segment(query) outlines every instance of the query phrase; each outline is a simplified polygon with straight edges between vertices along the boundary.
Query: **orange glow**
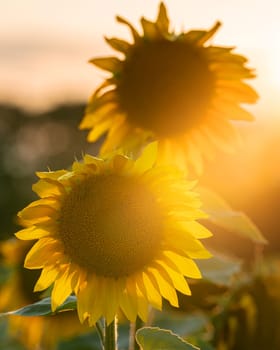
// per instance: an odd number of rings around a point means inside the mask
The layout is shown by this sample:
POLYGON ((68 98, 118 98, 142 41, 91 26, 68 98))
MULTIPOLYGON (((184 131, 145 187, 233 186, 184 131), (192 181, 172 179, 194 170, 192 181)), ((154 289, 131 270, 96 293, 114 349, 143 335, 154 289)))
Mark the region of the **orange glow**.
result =
MULTIPOLYGON (((123 0, 119 2, 111 0, 99 1, 91 0, 59 2, 52 0, 45 2, 30 0, 24 3, 20 0, 13 0, 1 3, 0 20, 0 73, 1 77, 0 94, 2 101, 14 101, 29 108, 44 109, 61 101, 76 100, 86 101, 90 92, 101 81, 100 73, 93 71, 86 62, 90 57, 107 54, 109 50, 103 40, 103 35, 129 37, 128 32, 116 24, 114 18, 116 14, 120 14, 136 23, 139 16, 144 15, 148 18, 154 18, 159 0, 123 0)), ((280 4, 273 0, 263 2, 252 0, 237 0, 231 5, 222 0, 212 0, 211 5, 203 0, 194 1, 178 0, 165 0, 176 29, 208 27, 217 20, 222 20, 223 26, 214 42, 220 45, 233 45, 250 58, 251 65, 259 72, 267 72, 266 76, 260 77, 260 95, 266 91, 266 87, 270 85, 274 108, 280 108, 277 96, 279 91, 280 74, 279 69, 280 50, 275 40, 275 34, 280 32, 280 24, 278 16, 280 4)), ((271 109, 271 101, 266 107, 271 109)))
POLYGON ((279 93, 280 91, 280 45, 279 47, 275 47, 274 46, 272 55, 268 58, 268 66, 269 70, 268 75, 269 73, 268 79, 272 81, 271 82, 278 90, 279 93))

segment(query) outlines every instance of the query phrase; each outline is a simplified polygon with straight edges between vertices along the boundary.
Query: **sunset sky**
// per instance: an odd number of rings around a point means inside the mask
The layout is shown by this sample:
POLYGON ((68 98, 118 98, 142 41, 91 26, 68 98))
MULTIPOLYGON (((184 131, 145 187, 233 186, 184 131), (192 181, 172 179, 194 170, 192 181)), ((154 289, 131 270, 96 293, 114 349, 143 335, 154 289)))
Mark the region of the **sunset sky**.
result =
MULTIPOLYGON (((44 109, 54 104, 70 100, 85 102, 105 74, 87 63, 87 59, 113 53, 104 42, 103 36, 129 38, 129 34, 126 27, 115 22, 115 15, 119 14, 128 19, 139 29, 139 18, 143 15, 150 19, 155 19, 159 2, 155 0, 47 0, 0 0, 0 100, 14 102, 30 109, 44 109)), ((224 24, 215 37, 213 43, 224 46, 237 46, 236 51, 248 56, 250 66, 255 68, 259 76, 253 83, 261 96, 260 102, 254 108, 261 117, 267 114, 272 117, 279 118, 280 104, 279 100, 280 88, 280 43, 279 39, 280 27, 279 15, 280 11, 280 4, 278 0, 234 0, 229 1, 219 0, 165 0, 171 22, 176 29, 209 28, 219 19, 224 24)))

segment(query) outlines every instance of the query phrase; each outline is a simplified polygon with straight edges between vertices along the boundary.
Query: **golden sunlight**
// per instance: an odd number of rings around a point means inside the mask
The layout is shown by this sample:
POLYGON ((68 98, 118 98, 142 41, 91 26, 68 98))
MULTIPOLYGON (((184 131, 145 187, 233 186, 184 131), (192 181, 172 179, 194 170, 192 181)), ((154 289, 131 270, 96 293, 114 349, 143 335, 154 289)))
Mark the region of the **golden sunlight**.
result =
POLYGON ((92 0, 44 1, 0 0, 0 194, 0 349, 50 350, 91 349, 109 350, 188 349, 245 350, 280 349, 280 230, 279 219, 280 197, 280 33, 280 0, 210 0, 92 0))
MULTIPOLYGON (((1 48, 0 63, 0 101, 5 102, 9 101, 33 109, 47 109, 53 105, 69 101, 86 101, 90 91, 99 84, 101 76, 86 63, 86 58, 110 52, 103 40, 103 34, 123 37, 126 33, 125 29, 121 30, 114 20, 115 14, 119 13, 136 24, 139 15, 144 15, 149 18, 153 18, 157 10, 158 0, 124 0, 117 2, 110 0, 98 1, 90 0, 59 2, 52 0, 45 2, 40 2, 32 0, 23 3, 19 0, 13 0, 8 2, 1 2, 0 21, 0 44, 1 48)), ((271 89, 275 89, 280 83, 280 69, 279 65, 280 49, 273 40, 274 34, 280 32, 280 23, 278 19, 279 6, 275 0, 269 0, 262 2, 251 0, 237 0, 231 5, 221 0, 212 0, 211 5, 204 1, 166 0, 166 5, 170 10, 170 16, 174 22, 174 26, 178 31, 188 28, 208 27, 219 19, 223 24, 222 29, 215 40, 216 45, 233 44, 240 48, 242 52, 251 51, 250 60, 256 69, 259 77, 261 69, 267 72, 261 83, 261 88, 265 91, 267 86, 274 85, 271 89), (267 38, 272 38, 269 44, 267 38)), ((279 106, 277 99, 277 93, 271 92, 275 96, 274 103, 279 106)), ((259 89, 261 97, 263 92, 259 89)))
POLYGON ((268 72, 268 78, 274 86, 275 84, 277 88, 280 88, 280 42, 278 47, 273 47, 273 51, 271 55, 268 58, 267 67, 269 71, 268 72))

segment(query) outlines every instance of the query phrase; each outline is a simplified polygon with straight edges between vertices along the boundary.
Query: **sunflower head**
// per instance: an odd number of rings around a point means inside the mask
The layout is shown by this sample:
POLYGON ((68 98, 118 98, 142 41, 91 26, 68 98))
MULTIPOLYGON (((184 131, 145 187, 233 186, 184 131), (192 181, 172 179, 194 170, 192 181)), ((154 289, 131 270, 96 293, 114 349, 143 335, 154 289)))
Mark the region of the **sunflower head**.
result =
POLYGON ((175 168, 155 167, 156 153, 156 145, 153 143, 147 147, 136 161, 119 154, 105 160, 86 155, 82 162, 74 162, 71 171, 62 170, 53 172, 36 173, 41 180, 32 187, 40 198, 21 211, 19 217, 25 228, 17 233, 17 237, 24 240, 38 239, 27 255, 25 262, 26 267, 32 269, 43 269, 35 287, 36 291, 44 290, 54 283, 52 291, 52 307, 54 311, 73 291, 77 296, 80 321, 87 319, 92 326, 100 316, 105 316, 109 324, 120 309, 130 321, 135 321, 137 315, 146 320, 148 305, 161 309, 162 297, 168 300, 173 306, 178 306, 176 289, 185 294, 190 294, 189 286, 184 277, 197 278, 202 277, 193 259, 206 258, 211 256, 198 239, 211 236, 210 232, 195 220, 206 216, 200 209, 200 199, 191 189, 195 185, 186 181, 183 173, 175 168))
POLYGON ((1 291, 0 306, 1 310, 15 309, 39 300, 39 293, 34 293, 33 290, 35 283, 40 274, 35 270, 28 270, 23 267, 25 257, 34 242, 26 241, 21 241, 14 239, 9 239, 0 243, 0 251, 3 257, 3 265, 9 268, 10 272, 8 280, 4 285, 1 291))
POLYGON ((100 153, 108 152, 119 146, 131 150, 137 149, 146 141, 152 138, 159 140, 159 155, 164 161, 175 162, 181 166, 194 168, 198 174, 202 171, 203 158, 211 157, 216 147, 231 150, 230 144, 237 136, 230 122, 232 120, 252 120, 253 116, 240 107, 240 103, 254 103, 257 99, 257 93, 242 80, 255 77, 253 71, 245 66, 246 58, 232 52, 233 47, 220 47, 209 45, 208 41, 216 32, 220 26, 219 21, 209 30, 193 30, 176 34, 171 28, 165 6, 161 2, 155 23, 141 17, 142 33, 138 33, 130 23, 118 16, 116 20, 128 26, 132 34, 133 42, 129 43, 123 40, 115 38, 105 39, 110 46, 123 54, 122 60, 116 57, 94 58, 90 62, 111 73, 109 77, 95 92, 89 102, 85 116, 80 125, 81 129, 91 129, 87 139, 92 142, 107 131, 107 136, 100 153))
MULTIPOLYGON (((37 278, 40 276, 36 271, 31 271, 23 268, 23 263, 25 255, 32 245, 32 242, 22 241, 11 239, 1 242, 0 251, 2 255, 2 265, 8 267, 10 271, 8 279, 1 285, 0 294, 0 311, 5 312, 17 309, 33 302, 38 301, 38 293, 33 293, 33 288, 37 278)), ((31 350, 38 346, 43 332, 43 321, 38 317, 30 317, 27 323, 25 317, 14 316, 10 316, 8 320, 8 333, 13 337, 19 340, 26 348, 31 350)))
MULTIPOLYGON (((7 281, 1 286, 0 293, 0 312, 8 311, 17 309, 40 300, 40 293, 33 291, 34 286, 40 275, 40 270, 23 269, 23 265, 26 254, 32 246, 33 242, 28 240, 22 241, 14 239, 10 239, 0 244, 0 251, 3 257, 3 265, 9 267, 11 272, 7 281)), ((27 322, 26 317, 14 316, 10 316, 8 322, 8 330, 10 334, 21 342, 27 348, 33 350, 39 346, 45 349, 53 349, 55 344, 60 340, 69 338, 82 333, 88 331, 88 327, 81 325, 75 311, 65 312, 53 316, 37 317, 29 317, 27 322)))

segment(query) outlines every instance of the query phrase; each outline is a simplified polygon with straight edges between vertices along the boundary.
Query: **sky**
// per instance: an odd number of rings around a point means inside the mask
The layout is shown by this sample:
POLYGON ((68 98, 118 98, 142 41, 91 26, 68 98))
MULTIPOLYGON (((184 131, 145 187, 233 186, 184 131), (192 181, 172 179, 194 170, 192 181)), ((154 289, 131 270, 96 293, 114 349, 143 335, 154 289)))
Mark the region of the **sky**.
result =
MULTIPOLYGON (((155 0, 11 0, 0 0, 0 101, 16 103, 28 109, 39 110, 46 109, 53 105, 69 101, 86 102, 96 86, 101 82, 106 74, 87 63, 88 59, 113 53, 104 41, 104 36, 114 36, 129 39, 128 28, 117 23, 114 18, 118 14, 128 19, 138 28, 141 15, 154 20, 158 9, 159 1, 155 0)), ((248 56, 250 67, 256 68, 258 78, 252 83, 261 96, 259 103, 250 109, 255 109, 261 118, 267 114, 274 118, 280 118, 280 39, 280 23, 279 19, 280 5, 279 0, 165 0, 172 25, 177 31, 198 28, 209 28, 219 19, 223 25, 211 43, 223 46, 236 46, 236 52, 248 56)))

